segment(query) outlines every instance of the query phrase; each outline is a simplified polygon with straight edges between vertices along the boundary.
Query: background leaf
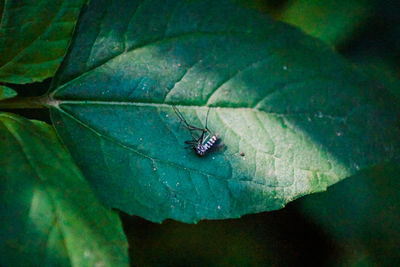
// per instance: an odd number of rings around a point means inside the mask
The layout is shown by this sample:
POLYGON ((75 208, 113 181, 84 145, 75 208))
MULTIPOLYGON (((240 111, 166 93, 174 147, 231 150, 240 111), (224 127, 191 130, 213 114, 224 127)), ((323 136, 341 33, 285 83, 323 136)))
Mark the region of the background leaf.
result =
POLYGON ((13 0, 2 1, 2 13, 0 29, 0 81, 11 83, 27 83, 41 81, 54 75, 67 50, 80 9, 86 0, 13 0))
POLYGON ((306 197, 297 202, 297 207, 310 219, 316 222, 332 240, 341 246, 342 253, 333 258, 332 264, 341 265, 353 265, 361 264, 389 266, 394 265, 399 262, 400 249, 398 243, 400 236, 399 222, 400 218, 398 211, 400 207, 400 195, 398 191, 400 180, 400 168, 397 164, 393 163, 375 167, 364 171, 359 174, 329 188, 327 192, 306 197))
POLYGON ((288 202, 302 195, 323 190, 328 186, 362 169, 387 160, 399 158, 398 103, 389 92, 356 71, 348 62, 318 41, 289 26, 273 21, 263 14, 237 7, 229 2, 202 1, 114 2, 93 0, 83 14, 78 26, 72 48, 54 82, 50 102, 52 119, 60 135, 87 178, 105 204, 154 221, 172 218, 187 222, 193 222, 206 218, 212 219, 237 217, 245 214, 281 208, 288 202), (226 149, 199 159, 192 151, 184 149, 183 141, 191 138, 174 114, 171 105, 177 105, 189 122, 198 126, 204 124, 207 107, 211 107, 208 127, 213 131, 219 132, 226 149))
POLYGON ((14 90, 6 86, 0 85, 0 100, 11 98, 15 97, 17 94, 14 90))
POLYGON ((0 262, 2 266, 105 266, 117 265, 122 266, 128 266, 127 243, 121 225, 118 214, 103 207, 94 196, 89 186, 71 160, 69 155, 58 141, 53 128, 41 122, 27 120, 15 115, 0 112, 0 190, 0 251, 0 262))
POLYGON ((292 0, 287 4, 287 8, 283 11, 280 17, 280 20, 294 25, 302 29, 307 33, 328 43, 336 46, 342 44, 353 36, 358 27, 365 23, 371 15, 374 8, 374 0, 361 0, 351 1, 341 0, 337 1, 299 0, 292 0))
POLYGON ((395 96, 400 99, 400 77, 399 73, 394 64, 388 60, 379 56, 361 50, 356 54, 346 54, 356 64, 367 74, 371 77, 374 77, 375 79, 380 81, 381 85, 388 89, 395 96))
POLYGON ((369 20, 358 34, 356 39, 352 40, 342 52, 344 55, 358 66, 370 77, 372 77, 389 90, 396 96, 400 98, 400 69, 399 64, 400 48, 399 44, 400 36, 400 29, 396 34, 396 30, 400 28, 400 2, 396 1, 392 1, 384 5, 380 5, 375 12, 373 17, 369 20))

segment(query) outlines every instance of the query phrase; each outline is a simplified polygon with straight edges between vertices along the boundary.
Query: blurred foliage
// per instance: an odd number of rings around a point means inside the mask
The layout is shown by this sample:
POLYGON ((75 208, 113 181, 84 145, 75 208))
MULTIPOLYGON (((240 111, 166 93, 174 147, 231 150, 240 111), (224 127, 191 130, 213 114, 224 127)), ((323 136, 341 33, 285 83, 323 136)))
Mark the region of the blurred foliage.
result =
POLYGON ((299 209, 311 219, 316 222, 335 243, 342 248, 344 252, 339 258, 335 259, 334 263, 338 264, 352 265, 365 262, 374 265, 394 266, 400 264, 400 248, 399 244, 400 236, 400 195, 399 191, 400 185, 400 166, 394 163, 378 166, 364 171, 329 188, 328 192, 315 194, 305 197, 296 203, 299 209))
POLYGON ((0 85, 0 100, 11 98, 16 96, 17 94, 14 90, 6 86, 4 86, 0 85))
POLYGON ((167 220, 161 224, 155 224, 134 216, 123 215, 122 218, 130 246, 131 261, 138 266, 292 266, 309 263, 319 266, 326 264, 330 256, 335 254, 338 249, 333 243, 329 243, 320 230, 313 224, 307 221, 296 212, 290 203, 286 209, 261 214, 247 215, 239 219, 207 221, 202 221, 194 225, 167 220))
POLYGON ((5 266, 108 266, 115 264, 122 267, 128 265, 127 248, 127 242, 122 230, 121 223, 117 213, 105 208, 96 198, 90 187, 57 138, 53 127, 43 122, 28 120, 19 116, 8 113, 0 113, 0 204, 0 265, 5 266))
POLYGON ((291 0, 280 16, 280 20, 294 25, 300 28, 309 34, 333 45, 339 45, 352 37, 356 29, 359 27, 370 17, 373 10, 373 0, 353 0, 355 1, 341 0, 334 1, 328 0, 291 0))
POLYGON ((233 0, 238 4, 244 6, 242 7, 251 8, 257 10, 263 13, 267 13, 268 14, 274 18, 277 19, 285 9, 285 7, 288 1, 286 0, 233 0))
POLYGON ((384 87, 388 88, 395 96, 400 97, 400 34, 400 2, 396 3, 392 2, 378 7, 374 15, 352 41, 342 47, 341 52, 350 60, 359 66, 368 76, 372 77, 384 87))

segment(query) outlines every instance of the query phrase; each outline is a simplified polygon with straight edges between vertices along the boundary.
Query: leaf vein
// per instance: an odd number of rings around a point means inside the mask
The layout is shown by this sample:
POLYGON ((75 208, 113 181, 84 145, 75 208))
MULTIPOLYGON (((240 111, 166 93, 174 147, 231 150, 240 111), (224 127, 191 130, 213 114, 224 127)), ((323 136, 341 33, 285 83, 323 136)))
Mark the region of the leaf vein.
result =
MULTIPOLYGON (((16 58, 33 44, 41 38, 47 31, 52 24, 52 23, 59 13, 60 10, 63 5, 62 3, 58 8, 57 10, 58 11, 53 13, 54 15, 45 26, 40 34, 39 34, 29 43, 16 53, 13 57, 9 59, 7 63, 0 67, 0 69, 1 69, 18 59, 16 58)), ((5 9, 6 3, 4 3, 4 11, 5 13, 5 9)))
POLYGON ((271 57, 267 57, 262 59, 251 62, 248 64, 243 66, 243 70, 242 68, 239 68, 234 72, 230 75, 229 75, 218 84, 216 86, 212 91, 207 98, 206 102, 207 104, 205 105, 209 105, 209 102, 212 97, 227 83, 233 79, 239 74, 251 69, 252 68, 256 65, 262 63, 271 59, 271 57))

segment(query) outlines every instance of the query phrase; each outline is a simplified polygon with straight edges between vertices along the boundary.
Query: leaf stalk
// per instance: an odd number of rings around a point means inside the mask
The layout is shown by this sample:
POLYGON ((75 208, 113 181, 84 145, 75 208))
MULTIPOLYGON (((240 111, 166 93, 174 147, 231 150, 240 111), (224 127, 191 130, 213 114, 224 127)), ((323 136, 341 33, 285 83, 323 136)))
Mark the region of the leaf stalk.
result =
POLYGON ((25 97, 16 97, 9 99, 1 100, 0 103, 0 110, 7 109, 43 109, 48 107, 49 105, 49 100, 48 95, 43 95, 45 96, 25 97))

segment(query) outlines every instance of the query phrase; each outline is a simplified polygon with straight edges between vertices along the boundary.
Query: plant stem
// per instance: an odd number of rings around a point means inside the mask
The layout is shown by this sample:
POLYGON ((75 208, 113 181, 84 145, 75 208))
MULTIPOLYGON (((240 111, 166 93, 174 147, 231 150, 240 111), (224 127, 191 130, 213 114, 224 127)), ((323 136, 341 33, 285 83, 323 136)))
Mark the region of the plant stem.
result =
POLYGON ((47 108, 48 104, 48 97, 49 96, 45 95, 44 96, 34 97, 15 97, 13 98, 0 101, 0 110, 5 109, 40 109, 47 108))

